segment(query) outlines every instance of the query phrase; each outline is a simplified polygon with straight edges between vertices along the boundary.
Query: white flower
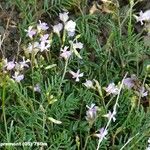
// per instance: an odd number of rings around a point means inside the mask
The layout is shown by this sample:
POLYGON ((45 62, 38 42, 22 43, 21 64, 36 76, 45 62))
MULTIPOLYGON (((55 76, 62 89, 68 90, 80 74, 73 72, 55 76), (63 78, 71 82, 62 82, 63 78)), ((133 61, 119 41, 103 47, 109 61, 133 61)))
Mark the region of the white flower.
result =
POLYGON ((99 128, 99 133, 98 134, 94 134, 94 136, 98 137, 100 139, 106 139, 106 134, 107 136, 108 132, 104 127, 100 129, 99 128))
POLYGON ((141 11, 140 10, 139 16, 134 15, 137 21, 138 22, 142 23, 140 24, 143 25, 143 21, 150 21, 150 10, 145 11, 144 13, 141 11))
POLYGON ((14 78, 16 82, 19 82, 24 79, 24 75, 22 74, 19 75, 19 72, 15 72, 14 76, 11 77, 14 78))
POLYGON ((42 29, 44 31, 48 29, 49 28, 47 23, 43 22, 42 23, 39 19, 39 24, 37 26, 38 31, 40 32, 42 29))
POLYGON ((90 107, 89 106, 85 106, 89 109, 86 111, 86 119, 91 125, 93 123, 97 116, 97 112, 99 108, 96 106, 94 106, 96 105, 92 103, 90 107))
POLYGON ((106 91, 108 94, 112 94, 117 95, 119 93, 119 89, 114 83, 110 83, 106 89, 106 91))
POLYGON ((49 47, 50 49, 50 44, 49 43, 41 42, 39 46, 41 52, 45 51, 43 50, 48 50, 49 47))
POLYGON ((14 61, 9 61, 8 63, 7 59, 7 57, 4 61, 4 68, 5 66, 7 70, 12 70, 15 66, 15 65, 14 61))
POLYGON ((150 150, 150 144, 146 149, 146 150, 150 150))
POLYGON ((68 32, 68 36, 71 37, 73 37, 75 35, 75 31, 73 32, 68 32))
POLYGON ((145 91, 145 87, 142 86, 139 91, 142 98, 143 97, 144 97, 148 95, 148 91, 145 91))
POLYGON ((73 43, 73 48, 75 49, 79 48, 77 49, 82 49, 83 47, 83 43, 79 42, 75 42, 77 43, 73 43))
POLYGON ((150 139, 149 137, 148 142, 150 145, 150 139))
POLYGON ((40 85, 38 84, 36 84, 33 89, 34 91, 40 93, 41 91, 40 85))
POLYGON ((34 42, 33 44, 29 43, 28 47, 26 51, 26 52, 31 53, 35 53, 36 54, 39 50, 39 42, 34 42))
POLYGON ((42 35, 40 39, 41 43, 42 42, 48 43, 50 41, 48 40, 49 34, 44 34, 46 35, 42 35))
POLYGON ((43 52, 44 50, 48 50, 49 47, 50 49, 50 41, 48 40, 49 34, 47 34, 43 35, 40 39, 41 43, 39 45, 40 51, 43 52))
POLYGON ((64 22, 65 23, 69 18, 68 13, 70 12, 65 12, 63 13, 59 13, 59 16, 60 20, 64 22))
POLYGON ((14 67, 18 70, 23 70, 25 66, 26 67, 28 68, 29 66, 27 63, 31 61, 29 59, 25 60, 25 57, 23 57, 23 61, 21 61, 18 63, 16 63, 16 67, 14 67))
POLYGON ((111 111, 109 111, 108 114, 107 114, 103 116, 108 118, 108 120, 111 120, 112 119, 114 123, 116 121, 115 114, 116 116, 116 112, 113 111, 111 114, 111 111))
POLYGON ((91 80, 87 80, 87 78, 85 83, 83 83, 88 89, 93 88, 93 82, 91 80))
POLYGON ((134 88, 135 82, 137 79, 135 75, 134 74, 130 76, 132 77, 130 78, 125 78, 123 81, 123 83, 125 86, 126 87, 129 89, 131 89, 133 86, 134 88))
POLYGON ((62 54, 61 52, 60 57, 64 58, 65 60, 69 58, 71 56, 72 52, 70 50, 68 51, 66 50, 70 47, 66 46, 65 46, 63 50, 61 47, 61 50, 62 54))
POLYGON ((31 29, 34 27, 30 26, 29 25, 28 30, 24 30, 27 32, 27 36, 28 36, 32 39, 35 34, 36 34, 36 30, 35 29, 31 29))
POLYGON ((72 74, 72 78, 75 78, 75 81, 78 82, 79 82, 79 77, 83 77, 83 73, 82 72, 81 74, 79 69, 76 73, 72 71, 69 72, 72 74))
POLYGON ((53 26, 53 32, 59 35, 61 30, 62 30, 63 26, 60 22, 59 24, 53 26))
POLYGON ((66 21, 65 28, 68 32, 75 32, 76 23, 74 21, 71 20, 67 22, 66 21))

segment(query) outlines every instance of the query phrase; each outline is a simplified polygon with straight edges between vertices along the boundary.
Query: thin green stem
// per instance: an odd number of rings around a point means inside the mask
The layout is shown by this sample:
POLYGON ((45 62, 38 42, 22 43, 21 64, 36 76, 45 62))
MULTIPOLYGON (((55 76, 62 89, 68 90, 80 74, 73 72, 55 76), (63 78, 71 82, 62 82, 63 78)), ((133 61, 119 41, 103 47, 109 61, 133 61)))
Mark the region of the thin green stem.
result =
POLYGON ((66 59, 65 64, 64 72, 63 73, 61 81, 59 87, 59 92, 60 90, 64 79, 67 69, 68 63, 68 59, 66 59))
POLYGON ((87 136, 83 150, 86 150, 86 148, 90 135, 89 137, 89 133, 88 131, 88 136, 87 136))
POLYGON ((2 91, 2 109, 3 113, 4 121, 5 130, 7 138, 7 142, 9 142, 9 136, 7 126, 6 116, 5 109, 5 101, 6 89, 5 80, 4 83, 2 91))
POLYGON ((138 135, 140 134, 138 132, 136 135, 131 138, 122 146, 120 150, 123 150, 128 144, 129 143, 138 135))

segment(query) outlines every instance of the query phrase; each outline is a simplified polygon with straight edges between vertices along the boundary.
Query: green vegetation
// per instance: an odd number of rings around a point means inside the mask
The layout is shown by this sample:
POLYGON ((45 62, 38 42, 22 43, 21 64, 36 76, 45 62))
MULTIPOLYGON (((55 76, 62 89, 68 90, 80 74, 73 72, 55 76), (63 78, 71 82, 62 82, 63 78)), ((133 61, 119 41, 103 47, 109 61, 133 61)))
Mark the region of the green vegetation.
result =
MULTIPOLYGON (((134 9, 141 2, 137 1, 135 3, 131 0, 124 7, 117 1, 107 1, 102 3, 94 2, 90 4, 88 0, 27 0, 5 0, 7 7, 12 8, 19 14, 17 28, 21 42, 18 41, 18 49, 13 53, 11 57, 7 57, 7 52, 4 45, 6 38, 5 33, 0 36, 0 48, 1 52, 0 65, 0 123, 0 147, 10 150, 26 149, 40 149, 40 148, 52 150, 108 150, 145 150, 148 146, 148 140, 150 136, 150 47, 144 44, 144 36, 150 36, 143 28, 140 32, 136 31, 137 18, 139 10, 134 9), (47 143, 47 146, 33 144, 32 148, 29 146, 2 146, 2 143, 18 143, 20 142, 40 142, 47 143), (92 8, 94 12, 90 13, 92 8)), ((148 19, 144 20, 144 26, 149 24, 148 19)), ((140 22, 138 26, 142 27, 140 22)))

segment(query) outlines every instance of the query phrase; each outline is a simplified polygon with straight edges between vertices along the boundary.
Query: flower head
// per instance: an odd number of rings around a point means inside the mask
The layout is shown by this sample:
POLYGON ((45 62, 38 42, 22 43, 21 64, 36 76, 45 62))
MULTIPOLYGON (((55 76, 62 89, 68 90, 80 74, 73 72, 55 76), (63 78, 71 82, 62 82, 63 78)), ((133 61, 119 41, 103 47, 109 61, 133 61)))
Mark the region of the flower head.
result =
POLYGON ((126 87, 129 89, 132 89, 130 88, 134 87, 135 83, 135 79, 136 81, 137 79, 135 75, 131 75, 131 78, 125 78, 123 81, 123 83, 125 86, 126 87))
POLYGON ((74 32, 70 32, 69 30, 68 35, 68 37, 73 37, 75 34, 75 30, 74 32))
POLYGON ((6 70, 12 70, 15 66, 15 62, 13 61, 9 61, 8 63, 7 59, 7 57, 4 61, 4 67, 6 67, 6 70))
POLYGON ((35 34, 36 34, 36 30, 35 29, 31 29, 34 27, 30 26, 27 28, 29 29, 24 31, 27 32, 27 36, 28 36, 32 39, 35 34))
POLYGON ((112 119, 114 123, 116 121, 115 114, 116 116, 116 112, 112 111, 114 112, 109 111, 108 114, 107 114, 103 116, 108 118, 108 120, 111 120, 112 119))
POLYGON ((75 42, 77 43, 73 43, 73 48, 76 49, 82 49, 83 47, 83 43, 79 42, 75 42))
POLYGON ((60 57, 64 58, 65 60, 69 58, 71 56, 72 52, 70 50, 68 51, 66 50, 70 47, 66 46, 65 46, 63 50, 61 47, 61 52, 60 57))
POLYGON ((99 133, 93 135, 99 138, 100 139, 106 139, 106 135, 108 134, 108 131, 103 127, 99 129, 99 133))
POLYGON ((59 16, 60 20, 64 22, 65 23, 69 18, 68 13, 70 12, 65 12, 63 13, 59 13, 59 16))
POLYGON ((24 79, 24 75, 23 74, 19 74, 19 72, 15 72, 14 76, 11 77, 14 78, 16 82, 19 82, 24 79))
POLYGON ((60 22, 59 24, 53 26, 53 32, 59 35, 61 30, 62 30, 63 26, 60 22))
POLYGON ((36 84, 33 89, 34 91, 40 93, 41 91, 40 85, 38 84, 36 84))
POLYGON ((88 89, 93 88, 93 82, 91 80, 87 80, 87 78, 85 83, 83 83, 88 89))
POLYGON ((32 45, 30 42, 26 50, 27 53, 32 53, 36 54, 39 50, 39 46, 40 46, 39 42, 34 42, 32 45))
POLYGON ((143 21, 150 21, 150 10, 145 11, 144 13, 141 11, 140 10, 139 16, 134 15, 137 21, 138 22, 142 23, 140 24, 143 25, 143 21))
POLYGON ((78 82, 79 82, 79 77, 83 77, 83 73, 82 72, 81 74, 79 69, 76 73, 72 71, 69 72, 72 74, 72 78, 75 78, 75 81, 78 82))
POLYGON ((40 39, 41 42, 45 42, 46 43, 47 42, 48 44, 48 40, 49 34, 44 34, 46 35, 43 35, 40 39))
POLYGON ((68 32, 75 32, 76 23, 74 21, 71 20, 67 22, 66 21, 65 28, 68 32))
POLYGON ((15 68, 18 70, 23 70, 26 66, 28 69, 29 65, 27 63, 31 61, 28 59, 26 61, 24 56, 23 59, 23 60, 18 63, 17 63, 15 68))
POLYGON ((43 22, 42 23, 40 19, 39 22, 39 24, 37 26, 38 31, 40 32, 42 29, 44 31, 48 29, 49 28, 47 23, 43 22))
POLYGON ((50 49, 50 43, 47 43, 42 41, 39 46, 41 52, 45 51, 43 50, 48 50, 49 47, 50 49))
POLYGON ((97 112, 99 108, 96 106, 94 106, 96 105, 92 103, 91 106, 85 106, 89 109, 86 111, 86 120, 92 125, 97 116, 97 112))
POLYGON ((110 83, 106 89, 106 92, 109 94, 117 95, 119 93, 119 89, 114 83, 110 83))
POLYGON ((148 91, 145 91, 145 87, 143 85, 139 90, 141 97, 146 97, 148 95, 148 91))

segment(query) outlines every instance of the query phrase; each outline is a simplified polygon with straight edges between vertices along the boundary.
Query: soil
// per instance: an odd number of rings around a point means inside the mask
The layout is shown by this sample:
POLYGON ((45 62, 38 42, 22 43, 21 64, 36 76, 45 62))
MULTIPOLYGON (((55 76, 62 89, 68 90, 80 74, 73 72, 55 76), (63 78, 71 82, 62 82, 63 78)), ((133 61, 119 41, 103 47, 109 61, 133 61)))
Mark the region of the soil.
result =
POLYGON ((19 15, 18 11, 17 10, 14 6, 8 6, 6 2, 4 0, 0 0, 0 32, 1 38, 4 38, 1 49, 0 58, 5 57, 12 59, 15 55, 17 51, 18 47, 18 43, 20 39, 19 33, 17 28, 17 24, 18 24, 20 20, 18 15, 19 15))

